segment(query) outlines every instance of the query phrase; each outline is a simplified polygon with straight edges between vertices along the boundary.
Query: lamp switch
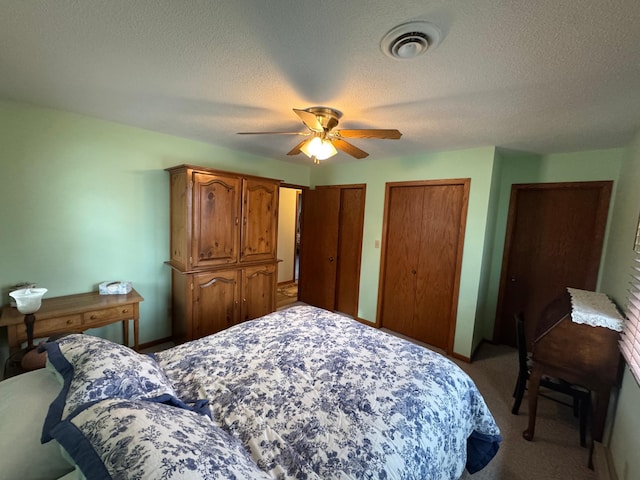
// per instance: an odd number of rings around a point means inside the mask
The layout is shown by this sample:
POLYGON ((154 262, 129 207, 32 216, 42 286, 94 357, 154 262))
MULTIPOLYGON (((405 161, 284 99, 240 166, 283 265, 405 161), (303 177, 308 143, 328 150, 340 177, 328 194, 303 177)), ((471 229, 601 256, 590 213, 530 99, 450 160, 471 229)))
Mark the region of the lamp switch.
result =
POLYGON ((380 240, 375 240, 374 243, 374 248, 380 248, 380 240))

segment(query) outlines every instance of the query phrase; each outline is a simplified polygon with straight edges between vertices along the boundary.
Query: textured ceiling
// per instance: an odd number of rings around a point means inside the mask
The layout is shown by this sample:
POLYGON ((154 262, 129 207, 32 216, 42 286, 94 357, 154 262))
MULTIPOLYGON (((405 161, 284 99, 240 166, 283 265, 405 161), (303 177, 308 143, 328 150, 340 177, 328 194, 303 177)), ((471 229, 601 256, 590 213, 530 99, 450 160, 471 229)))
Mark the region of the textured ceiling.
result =
MULTIPOLYGON (((309 162, 305 156, 287 157, 285 153, 300 140, 293 136, 240 136, 237 131, 305 130, 292 109, 326 104, 343 112, 341 128, 397 128, 404 134, 401 140, 359 139, 352 142, 376 158, 482 146, 494 146, 539 153, 562 152, 614 147, 626 144, 640 128, 640 0, 349 0, 302 1, 298 0, 177 1, 173 0, 0 0, 0 97, 83 114, 283 160, 309 162), (380 40, 391 28, 410 20, 426 20, 438 26, 444 36, 439 46, 418 59, 394 60, 380 53, 380 40)), ((354 161, 342 152, 329 161, 354 161)))

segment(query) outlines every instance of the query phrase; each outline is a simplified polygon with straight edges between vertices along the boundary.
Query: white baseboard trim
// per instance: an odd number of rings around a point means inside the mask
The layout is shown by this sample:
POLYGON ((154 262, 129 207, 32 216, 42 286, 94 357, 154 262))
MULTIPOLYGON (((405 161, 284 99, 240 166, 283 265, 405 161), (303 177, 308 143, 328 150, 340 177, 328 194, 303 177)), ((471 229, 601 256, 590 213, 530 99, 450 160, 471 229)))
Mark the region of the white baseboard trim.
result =
POLYGON ((599 442, 594 442, 593 463, 595 473, 598 480, 617 480, 617 478, 610 451, 606 446, 599 442))

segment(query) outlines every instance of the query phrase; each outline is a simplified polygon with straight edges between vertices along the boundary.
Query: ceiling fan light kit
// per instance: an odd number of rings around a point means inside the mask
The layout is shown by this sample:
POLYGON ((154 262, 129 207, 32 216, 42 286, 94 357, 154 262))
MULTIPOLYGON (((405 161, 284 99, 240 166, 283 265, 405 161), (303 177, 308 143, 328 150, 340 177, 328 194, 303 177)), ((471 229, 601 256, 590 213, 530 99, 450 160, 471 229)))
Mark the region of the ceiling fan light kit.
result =
POLYGON ((338 152, 334 145, 328 140, 322 139, 319 135, 307 142, 299 149, 310 158, 319 160, 325 160, 337 154, 338 152))
POLYGON ((399 25, 390 30, 383 38, 380 44, 381 49, 384 54, 392 58, 403 60, 412 59, 425 53, 430 49, 434 48, 440 43, 442 35, 439 29, 434 25, 428 22, 422 21, 414 21, 399 25))

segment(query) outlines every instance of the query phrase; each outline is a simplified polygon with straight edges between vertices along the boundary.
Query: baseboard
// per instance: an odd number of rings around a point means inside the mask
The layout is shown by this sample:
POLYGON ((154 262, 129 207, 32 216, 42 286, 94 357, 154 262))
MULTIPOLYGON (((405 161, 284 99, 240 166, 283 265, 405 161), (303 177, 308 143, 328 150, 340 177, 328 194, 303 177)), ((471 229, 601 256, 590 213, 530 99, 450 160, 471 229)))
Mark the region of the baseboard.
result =
POLYGON ((455 352, 453 352, 449 355, 453 358, 457 359, 466 363, 471 363, 471 361, 472 361, 470 357, 464 356, 455 352))
POLYGON ((593 463, 595 473, 598 480, 617 480, 617 477, 609 448, 598 442, 594 442, 593 463))

